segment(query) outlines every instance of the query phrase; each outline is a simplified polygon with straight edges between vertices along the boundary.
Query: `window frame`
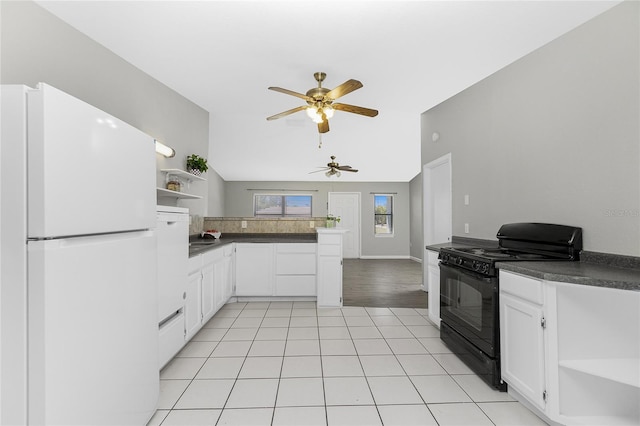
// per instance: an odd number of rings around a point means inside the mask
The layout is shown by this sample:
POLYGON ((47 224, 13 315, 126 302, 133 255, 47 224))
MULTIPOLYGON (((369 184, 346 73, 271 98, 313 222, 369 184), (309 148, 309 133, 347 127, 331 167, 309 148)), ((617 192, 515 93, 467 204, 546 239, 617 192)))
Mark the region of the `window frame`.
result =
POLYGON ((394 220, 394 194, 384 193, 373 193, 373 199, 374 221, 374 236, 384 238, 393 237, 395 233, 394 220), (391 211, 388 213, 376 213, 376 197, 388 197, 391 211), (377 232, 378 217, 382 217, 380 216, 386 217, 388 225, 390 232, 381 233, 377 232))
POLYGON ((313 218, 313 194, 285 193, 276 194, 272 193, 253 193, 253 216, 256 218, 268 219, 269 218, 313 218), (258 214, 256 210, 258 203, 258 197, 281 197, 281 204, 282 208, 281 213, 275 214, 258 214), (308 197, 310 202, 308 215, 295 215, 287 214, 286 209, 287 197, 308 197))

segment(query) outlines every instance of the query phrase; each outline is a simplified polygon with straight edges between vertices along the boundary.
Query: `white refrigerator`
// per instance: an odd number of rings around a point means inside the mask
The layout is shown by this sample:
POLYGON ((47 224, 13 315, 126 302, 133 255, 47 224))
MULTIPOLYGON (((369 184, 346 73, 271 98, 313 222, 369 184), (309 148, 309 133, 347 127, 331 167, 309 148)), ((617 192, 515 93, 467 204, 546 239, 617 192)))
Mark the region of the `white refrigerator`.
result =
POLYGON ((158 353, 158 307, 156 283, 156 173, 154 139, 136 128, 84 102, 41 82, 35 89, 17 85, 1 86, 0 199, 0 404, 0 424, 61 425, 145 425, 155 411, 159 390, 158 353))

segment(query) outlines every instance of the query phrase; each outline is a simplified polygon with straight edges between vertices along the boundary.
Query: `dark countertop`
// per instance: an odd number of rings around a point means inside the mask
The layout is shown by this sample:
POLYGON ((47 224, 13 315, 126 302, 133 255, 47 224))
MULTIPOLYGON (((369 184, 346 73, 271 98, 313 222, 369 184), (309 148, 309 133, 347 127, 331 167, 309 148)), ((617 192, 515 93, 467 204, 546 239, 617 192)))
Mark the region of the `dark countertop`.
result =
POLYGON ((242 233, 240 234, 223 234, 220 239, 216 239, 202 238, 198 235, 193 235, 189 237, 189 257, 197 255, 212 249, 233 243, 317 243, 317 233, 299 233, 295 234, 277 233, 273 234, 259 233, 242 233))
POLYGON ((528 262, 524 261, 512 262, 496 262, 496 267, 501 270, 509 271, 544 280, 611 288, 635 291, 640 291, 640 269, 624 268, 607 265, 580 261, 576 262, 564 261, 538 262, 528 262))
MULTIPOLYGON (((640 291, 640 258, 627 256, 590 252, 584 251, 581 255, 581 261, 576 262, 564 261, 538 261, 534 262, 520 261, 510 262, 506 261, 496 262, 496 268, 544 280, 636 291, 640 291)), ((438 251, 442 248, 481 247, 498 247, 497 241, 484 240, 452 236, 452 242, 425 246, 427 250, 438 251)))

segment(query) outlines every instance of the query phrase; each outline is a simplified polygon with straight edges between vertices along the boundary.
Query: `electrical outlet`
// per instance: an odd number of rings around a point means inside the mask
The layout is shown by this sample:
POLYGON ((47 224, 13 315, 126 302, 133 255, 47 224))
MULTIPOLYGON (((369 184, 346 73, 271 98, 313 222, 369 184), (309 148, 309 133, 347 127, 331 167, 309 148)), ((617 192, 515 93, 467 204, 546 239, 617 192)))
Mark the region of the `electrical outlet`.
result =
POLYGON ((242 229, 246 229, 247 227, 247 221, 243 220, 242 222, 241 220, 241 227, 242 229))
POLYGON ((312 228, 316 227, 315 226, 315 222, 314 221, 310 221, 309 223, 309 227, 312 228))
POLYGON ((469 195, 467 194, 465 195, 464 196, 464 203, 465 205, 469 205, 469 195))
POLYGON ((469 232, 469 223, 465 223, 464 226, 464 230, 465 234, 468 234, 469 232))

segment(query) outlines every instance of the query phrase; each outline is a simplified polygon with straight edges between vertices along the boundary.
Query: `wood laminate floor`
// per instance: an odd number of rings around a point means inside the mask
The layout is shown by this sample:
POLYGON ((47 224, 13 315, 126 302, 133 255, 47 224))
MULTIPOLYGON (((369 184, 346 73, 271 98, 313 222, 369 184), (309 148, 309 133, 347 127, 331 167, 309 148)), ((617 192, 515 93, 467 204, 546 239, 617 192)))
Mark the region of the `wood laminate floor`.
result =
POLYGON ((379 307, 416 308, 427 308, 427 293, 421 290, 422 278, 422 265, 412 260, 406 259, 344 259, 343 268, 343 306, 379 307))

